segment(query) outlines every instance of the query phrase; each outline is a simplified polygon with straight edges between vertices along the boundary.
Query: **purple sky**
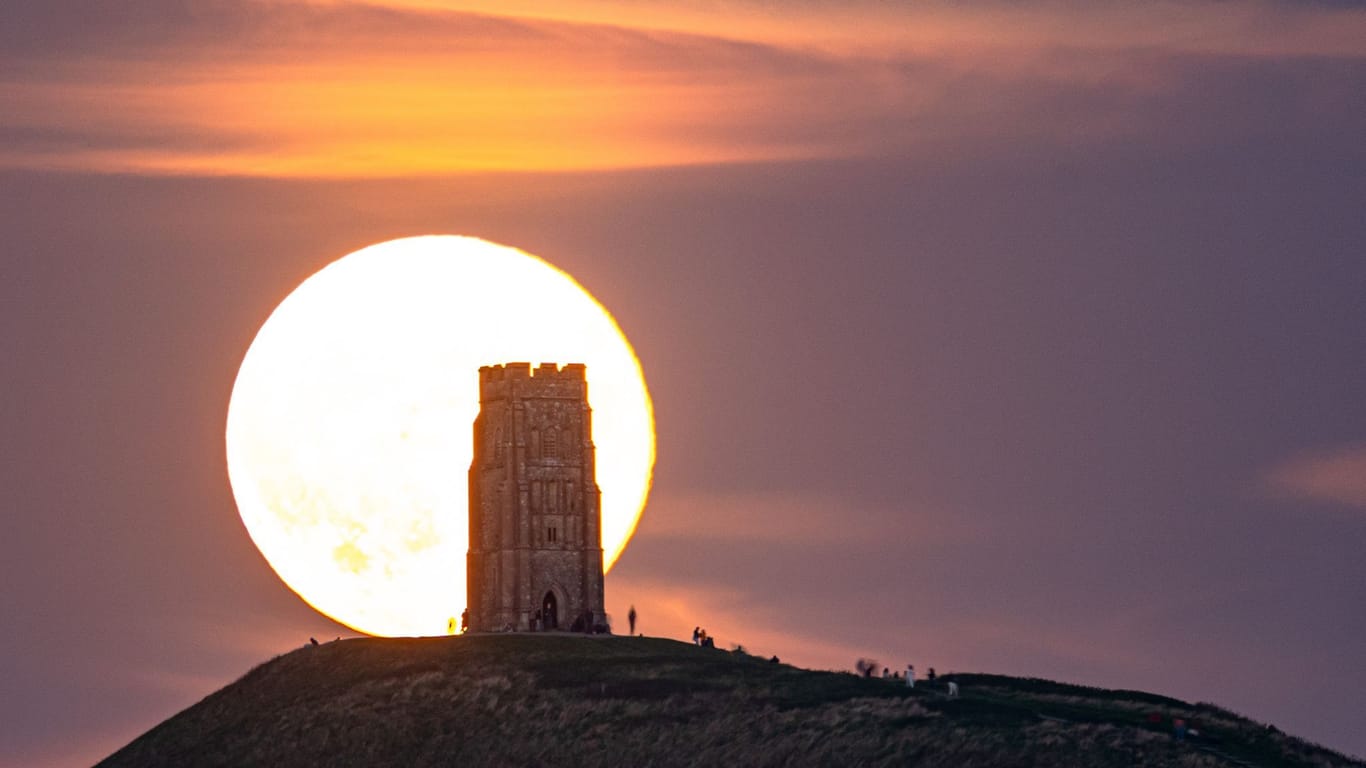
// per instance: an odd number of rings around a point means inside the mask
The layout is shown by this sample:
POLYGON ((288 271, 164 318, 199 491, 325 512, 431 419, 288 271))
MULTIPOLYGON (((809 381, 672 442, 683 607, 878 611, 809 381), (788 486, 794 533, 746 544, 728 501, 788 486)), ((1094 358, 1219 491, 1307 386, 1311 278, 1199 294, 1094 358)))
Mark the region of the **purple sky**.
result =
POLYGON ((230 81, 220 68, 238 50, 259 70, 275 66, 300 26, 254 5, 157 2, 157 12, 88 13, 74 3, 0 11, 0 479, 7 524, 0 567, 0 766, 91 763, 274 654, 347 631, 315 613, 276 579, 239 522, 224 471, 223 426, 232 381, 247 346, 272 308, 303 279, 335 258, 372 242, 420 233, 465 233, 526 249, 566 269, 611 309, 638 352, 655 400, 659 444, 654 491, 636 537, 606 581, 609 612, 636 605, 644 632, 682 637, 700 623, 725 644, 815 667, 849 668, 860 655, 897 665, 1046 677, 1214 702, 1336 749, 1366 754, 1366 228, 1366 35, 1366 13, 1351 4, 1173 4, 1133 18, 1114 8, 1077 19, 1078 39, 1066 39, 1067 3, 1004 4, 912 20, 946 36, 850 46, 877 16, 834 19, 844 38, 818 46, 823 4, 805 3, 788 39, 762 3, 735 3, 736 37, 705 35, 705 3, 677 5, 680 34, 643 31, 624 8, 620 28, 449 15, 450 30, 406 10, 332 11, 311 28, 325 42, 380 31, 385 41, 427 39, 585 58, 584 78, 622 67, 615 85, 701 95, 655 121, 631 111, 604 117, 601 130, 642 143, 574 168, 577 122, 534 165, 467 171, 435 158, 438 173, 381 173, 360 146, 381 146, 384 124, 315 148, 286 111, 209 121, 162 99, 230 81), (957 52, 952 37, 1018 27, 1018 45, 957 52), (312 179, 332 151, 347 172, 312 179))

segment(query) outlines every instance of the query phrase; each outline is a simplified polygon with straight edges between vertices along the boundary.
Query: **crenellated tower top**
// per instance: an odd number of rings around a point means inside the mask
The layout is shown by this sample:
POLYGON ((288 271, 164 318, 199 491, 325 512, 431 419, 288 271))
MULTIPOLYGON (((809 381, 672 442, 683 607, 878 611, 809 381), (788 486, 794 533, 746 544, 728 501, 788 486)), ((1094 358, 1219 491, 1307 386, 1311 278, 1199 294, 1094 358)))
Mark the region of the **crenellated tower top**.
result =
POLYGON ((571 363, 560 367, 553 363, 542 363, 534 369, 527 362, 516 362, 503 365, 482 366, 479 370, 479 386, 481 403, 491 400, 506 398, 515 394, 522 397, 586 400, 586 367, 580 363, 571 363))

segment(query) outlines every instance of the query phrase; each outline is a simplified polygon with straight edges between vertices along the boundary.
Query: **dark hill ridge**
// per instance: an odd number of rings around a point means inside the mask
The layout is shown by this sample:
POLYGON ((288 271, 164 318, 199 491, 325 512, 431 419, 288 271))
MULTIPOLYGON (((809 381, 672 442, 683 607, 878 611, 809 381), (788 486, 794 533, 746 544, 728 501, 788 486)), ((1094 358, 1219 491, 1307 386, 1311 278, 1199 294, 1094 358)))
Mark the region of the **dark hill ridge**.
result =
POLYGON ((352 639, 297 650, 256 667, 241 679, 164 722, 104 761, 100 766, 530 766, 785 766, 799 765, 1035 766, 1366 766, 1215 708, 1139 692, 1106 690, 990 675, 954 675, 963 693, 957 700, 922 684, 912 691, 898 684, 841 673, 804 670, 746 655, 661 639, 535 634, 413 639, 352 639), (1171 735, 1171 718, 1183 717, 1201 730, 1201 737, 1178 742, 1171 735))

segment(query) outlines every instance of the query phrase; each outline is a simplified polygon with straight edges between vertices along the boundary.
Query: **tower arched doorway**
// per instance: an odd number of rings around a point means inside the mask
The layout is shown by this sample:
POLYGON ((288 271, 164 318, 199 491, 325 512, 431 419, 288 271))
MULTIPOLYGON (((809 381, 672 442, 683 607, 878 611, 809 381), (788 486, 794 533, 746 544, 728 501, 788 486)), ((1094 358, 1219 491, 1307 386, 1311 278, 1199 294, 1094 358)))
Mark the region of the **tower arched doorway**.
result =
POLYGON ((541 611, 542 625, 545 630, 554 630, 558 628, 557 600, 553 591, 548 591, 543 598, 541 611))

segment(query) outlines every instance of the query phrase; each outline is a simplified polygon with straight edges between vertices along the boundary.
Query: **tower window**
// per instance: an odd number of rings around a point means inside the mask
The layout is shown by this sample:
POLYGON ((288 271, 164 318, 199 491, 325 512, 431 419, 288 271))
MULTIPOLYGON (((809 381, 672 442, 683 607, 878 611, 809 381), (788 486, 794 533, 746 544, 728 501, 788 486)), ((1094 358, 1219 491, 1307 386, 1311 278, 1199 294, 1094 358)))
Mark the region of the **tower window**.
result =
POLYGON ((554 526, 547 528, 547 541, 552 542, 557 542, 557 530, 554 526))
POLYGON ((558 458, 557 430, 553 427, 546 429, 544 434, 542 446, 544 451, 544 456, 548 458, 558 458))

